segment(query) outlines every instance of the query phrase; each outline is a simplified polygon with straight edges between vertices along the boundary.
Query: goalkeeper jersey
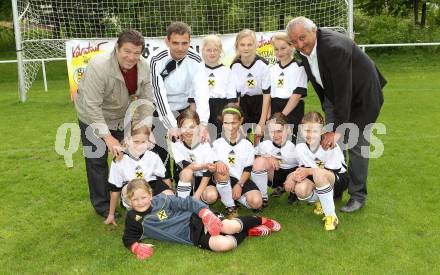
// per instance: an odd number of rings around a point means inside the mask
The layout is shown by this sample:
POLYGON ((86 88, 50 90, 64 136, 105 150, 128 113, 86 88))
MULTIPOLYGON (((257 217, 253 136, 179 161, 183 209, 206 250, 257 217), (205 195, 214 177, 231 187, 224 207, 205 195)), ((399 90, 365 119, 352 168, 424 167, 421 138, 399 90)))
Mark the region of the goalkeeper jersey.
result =
POLYGON ((141 213, 134 210, 127 211, 125 222, 125 227, 123 237, 123 243, 129 249, 133 243, 145 239, 151 239, 174 242, 193 245, 190 236, 190 221, 193 214, 198 214, 204 208, 208 208, 202 202, 195 200, 190 196, 184 199, 179 197, 166 195, 162 193, 152 197, 150 208, 146 211, 141 213))

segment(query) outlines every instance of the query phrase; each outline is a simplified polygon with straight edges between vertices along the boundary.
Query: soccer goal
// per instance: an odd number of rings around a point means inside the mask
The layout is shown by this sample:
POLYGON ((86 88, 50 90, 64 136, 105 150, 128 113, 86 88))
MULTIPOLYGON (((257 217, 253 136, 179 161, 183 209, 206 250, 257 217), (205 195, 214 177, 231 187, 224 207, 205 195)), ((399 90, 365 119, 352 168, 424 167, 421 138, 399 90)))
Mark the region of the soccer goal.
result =
POLYGON ((327 27, 334 28, 347 32, 350 36, 353 32, 352 24, 352 0, 297 0, 293 1, 281 0, 215 0, 211 1, 203 0, 105 0, 101 1, 91 0, 12 0, 18 65, 20 98, 22 102, 26 101, 26 94, 35 79, 41 64, 41 60, 52 60, 65 57, 65 41, 72 39, 114 39, 122 29, 134 28, 142 32, 145 37, 161 37, 165 35, 166 26, 173 21, 184 21, 191 26, 194 35, 203 35, 213 33, 223 34, 236 33, 245 28, 249 28, 259 32, 284 30, 288 21, 292 18, 301 15, 311 18, 320 27, 327 27))

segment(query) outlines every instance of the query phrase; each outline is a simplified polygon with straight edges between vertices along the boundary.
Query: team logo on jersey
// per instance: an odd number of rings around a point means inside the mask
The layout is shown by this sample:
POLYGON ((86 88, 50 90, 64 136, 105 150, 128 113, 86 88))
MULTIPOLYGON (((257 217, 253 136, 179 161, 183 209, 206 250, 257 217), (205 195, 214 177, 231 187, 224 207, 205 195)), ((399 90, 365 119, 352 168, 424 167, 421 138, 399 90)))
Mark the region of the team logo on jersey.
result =
POLYGON ((135 178, 138 179, 143 179, 144 177, 143 170, 142 172, 142 167, 138 165, 137 167, 136 165, 135 172, 135 178))
POLYGON ((315 158, 315 163, 319 169, 320 167, 322 170, 325 166, 325 162, 317 158, 315 158))
POLYGON ((228 164, 232 166, 234 166, 236 161, 236 157, 234 152, 232 149, 228 155, 228 164))
POLYGON ((191 153, 189 156, 190 158, 190 162, 192 163, 196 161, 196 159, 195 155, 191 153))
POLYGON ((168 218, 168 216, 165 210, 162 210, 157 213, 157 217, 158 217, 160 221, 162 221, 168 218))
POLYGON ((284 79, 283 78, 279 78, 277 81, 277 87, 279 88, 283 88, 284 86, 284 79))
POLYGON ((215 87, 215 79, 208 79, 208 87, 211 88, 215 87))
POLYGON ((135 220, 138 221, 142 219, 143 218, 139 215, 135 215, 135 220))
POLYGON ((255 86, 255 79, 254 79, 252 74, 250 72, 247 76, 248 80, 247 78, 247 87, 250 88, 254 88, 255 86))

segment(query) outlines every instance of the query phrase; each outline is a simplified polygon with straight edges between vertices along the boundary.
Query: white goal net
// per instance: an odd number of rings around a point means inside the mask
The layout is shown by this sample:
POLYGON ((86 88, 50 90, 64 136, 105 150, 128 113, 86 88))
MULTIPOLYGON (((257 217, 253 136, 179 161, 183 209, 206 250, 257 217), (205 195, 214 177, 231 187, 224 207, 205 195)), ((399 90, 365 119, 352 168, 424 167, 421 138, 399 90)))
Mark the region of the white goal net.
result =
POLYGON ((258 32, 271 31, 285 29, 287 23, 291 18, 302 15, 311 18, 320 27, 329 27, 344 30, 349 29, 349 17, 350 11, 348 1, 342 0, 299 0, 295 1, 279 0, 256 0, 252 1, 248 0, 158 0, 154 1, 128 0, 106 0, 102 1, 87 0, 17 0, 19 23, 22 38, 21 45, 23 60, 23 69, 25 77, 25 91, 29 90, 38 72, 41 62, 35 60, 61 58, 65 57, 65 40, 77 39, 115 38, 122 29, 134 28, 142 32, 145 37, 156 37, 165 36, 166 26, 173 21, 184 21, 191 26, 194 35, 236 33, 244 28, 249 28, 258 32))

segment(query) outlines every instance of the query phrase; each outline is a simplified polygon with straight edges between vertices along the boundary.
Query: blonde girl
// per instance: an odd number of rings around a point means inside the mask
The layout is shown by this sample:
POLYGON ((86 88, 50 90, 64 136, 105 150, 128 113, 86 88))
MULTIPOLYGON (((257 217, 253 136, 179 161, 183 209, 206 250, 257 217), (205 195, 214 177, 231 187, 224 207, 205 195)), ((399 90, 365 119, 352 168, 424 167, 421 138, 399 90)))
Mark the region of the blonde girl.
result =
POLYGON ((153 194, 156 195, 162 192, 171 195, 175 194, 163 180, 167 171, 159 155, 149 150, 152 146, 149 141, 150 129, 146 126, 139 127, 132 127, 131 134, 124 139, 124 149, 120 157, 113 159, 111 165, 109 173, 109 187, 111 192, 110 199, 109 213, 107 218, 103 223, 116 225, 115 212, 121 195, 124 208, 131 209, 130 201, 126 198, 126 184, 133 179, 139 178, 147 180, 153 189, 153 194))
POLYGON ((273 114, 279 112, 286 116, 289 124, 293 124, 293 134, 296 135, 298 131, 298 126, 304 114, 304 104, 303 97, 307 96, 307 76, 304 67, 297 62, 293 58, 295 50, 286 33, 277 33, 272 36, 271 41, 276 58, 279 61, 270 68, 271 82, 271 113, 273 114))
POLYGON ((223 51, 221 38, 217 35, 208 35, 203 39, 202 46, 202 54, 205 65, 205 73, 209 95, 209 102, 210 114, 209 123, 216 127, 217 133, 217 137, 219 137, 221 130, 221 124, 219 124, 218 117, 220 115, 221 111, 226 104, 232 102, 237 102, 237 93, 231 79, 231 69, 220 63, 220 58, 223 51))
POLYGON ((271 89, 270 78, 270 73, 268 65, 268 61, 256 54, 257 43, 255 31, 244 29, 237 34, 235 42, 236 55, 231 66, 232 75, 234 76, 234 81, 239 99, 239 103, 244 115, 244 123, 257 123, 254 134, 255 138, 252 142, 258 142, 263 135, 266 121, 270 113, 270 93, 271 89))

